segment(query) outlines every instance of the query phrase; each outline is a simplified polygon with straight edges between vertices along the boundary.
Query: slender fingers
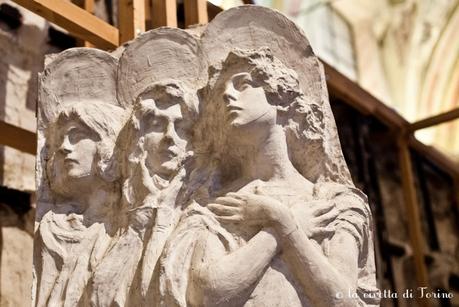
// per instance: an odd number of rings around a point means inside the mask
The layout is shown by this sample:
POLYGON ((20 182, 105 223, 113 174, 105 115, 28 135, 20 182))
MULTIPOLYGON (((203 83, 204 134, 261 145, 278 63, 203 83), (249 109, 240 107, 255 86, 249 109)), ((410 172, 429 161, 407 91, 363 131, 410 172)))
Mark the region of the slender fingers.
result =
POLYGON ((320 216, 314 217, 313 219, 313 223, 315 226, 319 226, 321 227, 326 226, 334 220, 336 219, 339 214, 339 212, 337 209, 333 209, 328 212, 320 216))
POLYGON ((222 205, 231 206, 243 206, 245 203, 245 201, 241 199, 233 197, 234 196, 226 196, 222 197, 218 197, 215 201, 217 203, 222 205))
POLYGON ((215 215, 220 216, 229 216, 236 215, 241 213, 241 209, 237 207, 222 205, 217 203, 207 204, 207 208, 215 214, 215 215))
POLYGON ((240 200, 240 201, 244 201, 246 199, 247 195, 247 193, 241 192, 230 192, 226 194, 225 197, 229 197, 240 200))
POLYGON ((240 215, 232 215, 230 216, 216 216, 216 218, 219 222, 228 223, 238 223, 243 221, 243 217, 240 215))
POLYGON ((336 230, 331 227, 315 227, 311 229, 310 234, 311 237, 316 236, 326 236, 334 234, 335 231, 336 230))
POLYGON ((142 178, 142 182, 149 191, 151 192, 155 190, 154 184, 149 172, 145 164, 146 163, 139 163, 140 167, 141 174, 142 178))

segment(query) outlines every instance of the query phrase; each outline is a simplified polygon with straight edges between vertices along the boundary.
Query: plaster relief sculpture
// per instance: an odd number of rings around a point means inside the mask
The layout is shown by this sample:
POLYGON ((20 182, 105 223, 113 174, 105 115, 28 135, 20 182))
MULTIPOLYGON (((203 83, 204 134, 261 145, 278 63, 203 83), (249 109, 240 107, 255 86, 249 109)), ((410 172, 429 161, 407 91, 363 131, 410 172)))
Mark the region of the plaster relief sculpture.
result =
POLYGON ((118 83, 123 90, 119 92, 118 99, 134 105, 130 118, 120 135, 116 147, 118 162, 121 168, 122 188, 122 207, 126 209, 127 220, 117 242, 104 258, 95 273, 91 304, 104 306, 119 305, 147 305, 152 295, 151 283, 154 275, 157 260, 169 235, 173 230, 180 216, 182 207, 179 200, 179 193, 190 169, 193 153, 189 143, 193 125, 198 115, 198 103, 197 90, 205 81, 205 76, 199 84, 199 74, 205 74, 204 65, 197 39, 180 29, 164 28, 146 33, 126 47, 120 59, 118 83), (118 261, 125 258, 128 262, 118 261))
POLYGON ((50 64, 41 76, 41 107, 39 130, 40 135, 46 139, 46 144, 42 149, 38 168, 42 173, 39 182, 41 196, 37 216, 38 225, 34 242, 35 305, 40 306, 76 306, 85 293, 84 289, 95 267, 107 250, 115 231, 118 218, 115 214, 119 205, 119 186, 109 178, 108 170, 117 135, 123 124, 124 110, 118 103, 111 90, 115 90, 117 61, 107 53, 95 50, 74 49, 62 53, 50 64))
POLYGON ((246 6, 222 12, 209 24, 200 36, 179 29, 161 28, 143 34, 126 46, 119 60, 102 51, 75 49, 59 54, 47 67, 41 79, 38 179, 40 184, 35 251, 35 306, 377 306, 372 235, 372 220, 365 195, 354 187, 342 155, 327 96, 322 68, 302 32, 281 14, 262 7, 246 6))
POLYGON ((213 152, 210 164, 198 161, 205 170, 197 172, 210 174, 209 185, 200 187, 172 237, 163 255, 164 275, 160 277, 160 284, 164 285, 162 303, 166 306, 217 306, 332 306, 345 302, 353 307, 358 300, 337 298, 335 293, 361 293, 361 298, 358 303, 363 304, 375 289, 367 284, 367 276, 374 274, 373 255, 368 235, 371 230, 370 215, 365 196, 359 190, 334 183, 313 183, 294 167, 297 161, 289 159, 289 142, 302 142, 307 146, 307 136, 302 134, 302 128, 321 122, 319 117, 307 116, 310 110, 298 85, 296 74, 274 58, 268 48, 248 51, 237 50, 229 53, 214 84, 209 87, 203 109, 200 131, 214 131, 213 135, 205 135, 196 146, 205 146, 203 152, 213 152), (289 132, 296 138, 286 138, 289 132))
POLYGON ((163 253, 161 263, 164 274, 159 278, 160 304, 168 306, 301 306, 378 305, 373 255, 371 214, 365 196, 349 184, 349 175, 342 157, 324 87, 323 72, 307 41, 298 28, 278 13, 260 7, 242 7, 223 12, 208 25, 201 39, 212 69, 208 84, 202 95, 200 121, 198 125, 194 145, 197 158, 197 182, 206 182, 200 186, 192 182, 189 186, 194 188, 190 203, 163 253), (347 293, 355 294, 357 298, 349 298, 347 293), (203 181, 200 174, 206 174, 207 180, 203 181))

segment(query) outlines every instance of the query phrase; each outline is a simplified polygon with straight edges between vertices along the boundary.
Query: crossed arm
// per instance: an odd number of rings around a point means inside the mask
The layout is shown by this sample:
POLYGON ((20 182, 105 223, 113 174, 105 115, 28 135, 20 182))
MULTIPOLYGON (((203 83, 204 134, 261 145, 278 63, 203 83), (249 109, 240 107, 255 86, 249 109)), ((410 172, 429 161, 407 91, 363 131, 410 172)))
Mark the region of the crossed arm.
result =
POLYGON ((302 286, 305 294, 314 306, 356 306, 358 301, 344 298, 336 299, 338 291, 345 295, 355 292, 357 281, 357 267, 358 251, 356 239, 346 231, 337 231, 330 240, 330 253, 326 257, 320 248, 307 237, 312 229, 326 229, 325 224, 338 215, 333 208, 328 211, 318 210, 309 217, 309 229, 305 230, 296 220, 290 209, 270 197, 251 194, 240 194, 230 193, 225 197, 217 199, 216 204, 210 204, 208 207, 222 223, 241 223, 261 226, 262 230, 241 247, 229 254, 217 235, 208 232, 201 235, 193 256, 191 283, 187 295, 191 304, 208 306, 220 304, 224 302, 230 305, 240 305, 246 301, 257 282, 263 275, 273 259, 281 250, 284 254, 283 258, 302 286))
POLYGON ((230 253, 227 253, 225 247, 215 234, 208 233, 202 233, 193 255, 193 259, 190 285, 187 295, 192 306, 215 306, 224 302, 231 306, 244 305, 240 302, 247 300, 248 296, 253 286, 262 276, 273 258, 278 252, 278 243, 271 228, 259 232, 245 245, 230 253))

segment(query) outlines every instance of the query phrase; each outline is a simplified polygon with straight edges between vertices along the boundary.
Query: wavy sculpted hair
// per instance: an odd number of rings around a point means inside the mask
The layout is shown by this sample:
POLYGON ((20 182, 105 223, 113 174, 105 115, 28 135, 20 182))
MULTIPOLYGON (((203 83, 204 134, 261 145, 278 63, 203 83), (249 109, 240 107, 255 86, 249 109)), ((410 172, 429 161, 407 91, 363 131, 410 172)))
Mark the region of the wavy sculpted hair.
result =
POLYGON ((232 145, 227 143, 226 130, 224 123, 225 111, 223 96, 225 84, 232 75, 242 72, 249 72, 256 86, 262 86, 268 102, 277 108, 277 123, 283 127, 286 137, 290 159, 299 172, 308 180, 316 182, 319 178, 308 178, 309 169, 324 167, 324 161, 318 161, 320 154, 308 155, 307 152, 324 153, 324 133, 325 125, 320 106, 301 91, 296 73, 284 65, 281 61, 274 57, 268 48, 262 48, 257 50, 235 50, 230 52, 220 68, 211 67, 209 83, 200 93, 201 101, 200 120, 196 126, 194 144, 200 176, 213 177, 210 173, 221 172, 221 176, 225 177, 225 173, 233 173, 237 165, 228 165, 226 154, 232 145), (213 130, 212 134, 206 133, 213 130))
POLYGON ((47 163, 47 174, 52 188, 55 176, 53 167, 55 155, 58 149, 58 135, 63 124, 69 121, 73 121, 88 128, 92 132, 97 136, 97 150, 95 158, 96 175, 108 183, 114 180, 111 171, 112 156, 118 134, 124 122, 125 112, 123 108, 110 104, 98 101, 80 101, 78 102, 66 104, 62 109, 55 120, 49 125, 48 130, 50 137, 47 138, 48 146, 49 159, 47 163))

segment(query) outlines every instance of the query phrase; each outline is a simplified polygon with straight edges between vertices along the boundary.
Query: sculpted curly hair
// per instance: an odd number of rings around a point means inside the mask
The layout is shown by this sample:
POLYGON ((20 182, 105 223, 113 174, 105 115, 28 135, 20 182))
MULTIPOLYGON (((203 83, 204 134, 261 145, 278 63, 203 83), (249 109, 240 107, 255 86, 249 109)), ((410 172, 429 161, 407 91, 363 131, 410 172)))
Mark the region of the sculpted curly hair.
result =
MULTIPOLYGON (((269 103, 277 108, 277 124, 282 126, 286 135, 290 159, 299 172, 306 177, 307 169, 324 166, 305 153, 305 149, 322 152, 325 145, 323 137, 325 127, 322 113, 319 105, 303 93, 299 85, 297 74, 272 55, 271 51, 267 47, 256 50, 241 50, 237 49, 229 53, 219 69, 212 67, 209 74, 210 76, 208 85, 200 93, 201 101, 200 120, 196 127, 194 145, 197 156, 203 157, 203 168, 218 168, 223 172, 234 173, 235 165, 228 165, 227 161, 220 163, 225 157, 231 144, 227 144, 226 132, 228 128, 224 126, 225 110, 223 98, 226 83, 232 75, 242 72, 248 72, 251 76, 254 87, 262 87, 269 103), (211 163, 206 157, 212 156, 211 163)), ((306 178, 314 182, 318 178, 306 178)))

